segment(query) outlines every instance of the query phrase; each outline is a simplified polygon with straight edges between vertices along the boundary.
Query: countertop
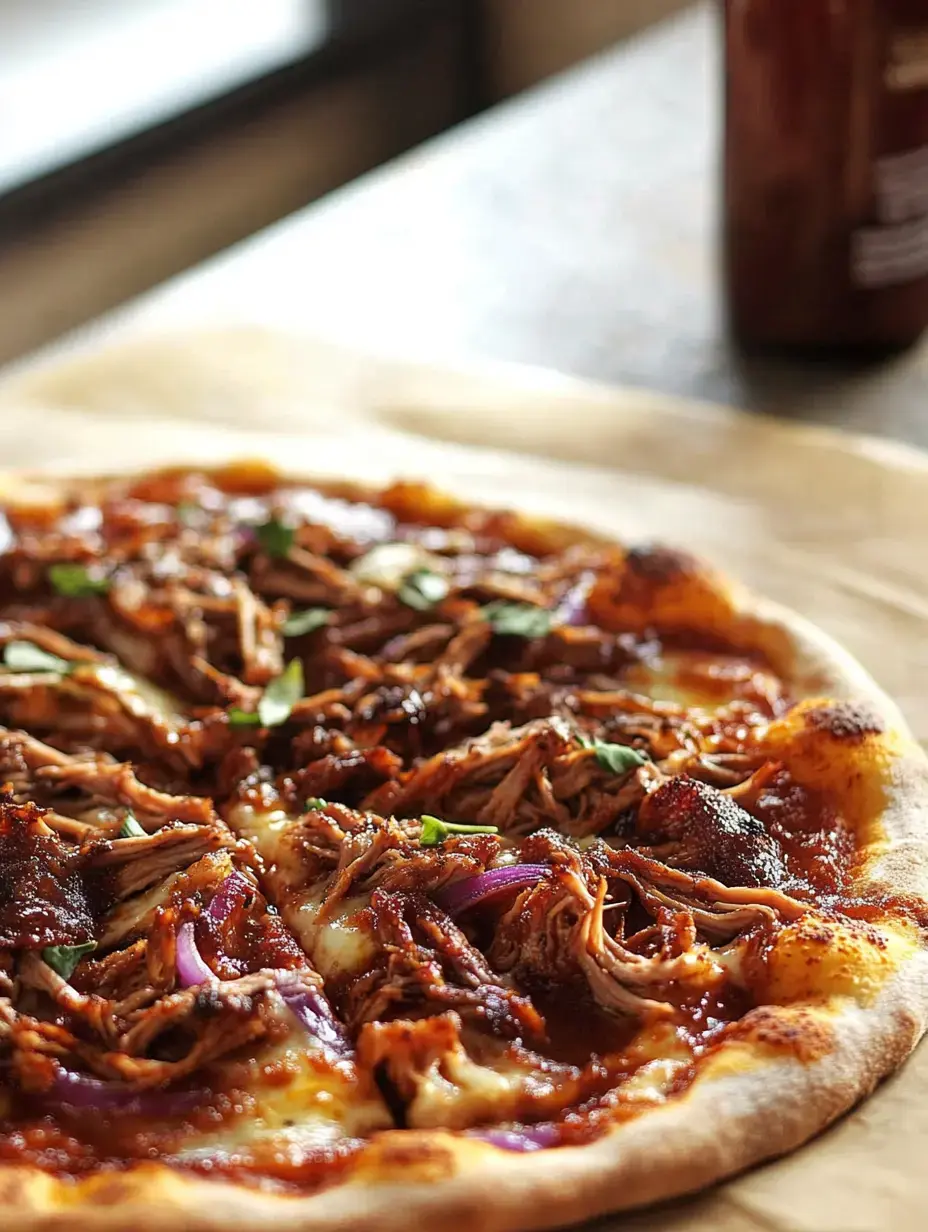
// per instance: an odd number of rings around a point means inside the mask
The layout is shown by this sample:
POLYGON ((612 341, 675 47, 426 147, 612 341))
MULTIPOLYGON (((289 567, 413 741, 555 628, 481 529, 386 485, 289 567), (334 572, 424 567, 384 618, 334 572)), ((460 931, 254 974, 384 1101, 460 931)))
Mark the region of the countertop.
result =
MULTIPOLYGON (((890 436, 928 446, 925 347, 871 366, 742 359, 727 342, 722 321, 716 251, 721 76, 720 39, 713 5, 701 3, 544 85, 453 129, 81 331, 77 338, 122 336, 131 326, 176 327, 191 321, 238 320, 303 331, 382 354, 460 362, 488 358, 542 365, 609 383, 637 386, 890 436)), ((51 349, 51 355, 71 345, 71 338, 51 349)))

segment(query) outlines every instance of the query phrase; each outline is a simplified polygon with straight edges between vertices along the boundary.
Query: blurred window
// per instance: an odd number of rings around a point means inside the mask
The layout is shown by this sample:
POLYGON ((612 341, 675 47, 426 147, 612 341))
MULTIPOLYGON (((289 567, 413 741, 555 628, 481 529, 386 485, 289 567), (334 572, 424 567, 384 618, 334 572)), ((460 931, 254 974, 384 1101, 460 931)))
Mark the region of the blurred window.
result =
POLYGON ((329 25, 327 0, 81 0, 0 0, 0 193, 148 128, 309 54, 325 40, 329 25))

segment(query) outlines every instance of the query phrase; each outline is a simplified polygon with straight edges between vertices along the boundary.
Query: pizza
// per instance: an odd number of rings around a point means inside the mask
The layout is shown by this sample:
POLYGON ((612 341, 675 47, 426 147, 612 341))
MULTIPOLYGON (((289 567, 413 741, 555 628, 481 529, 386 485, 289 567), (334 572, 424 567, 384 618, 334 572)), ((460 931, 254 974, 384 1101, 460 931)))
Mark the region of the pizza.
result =
POLYGON ((16 1229, 428 1229, 448 1225, 503 1231, 554 1226, 694 1190, 801 1144, 872 1090, 916 1045, 928 1009, 928 764, 892 704, 850 657, 812 627, 669 547, 619 545, 578 529, 467 505, 417 482, 370 490, 349 483, 297 481, 254 463, 97 479, 5 478, 0 536, 0 1197, 16 1229))

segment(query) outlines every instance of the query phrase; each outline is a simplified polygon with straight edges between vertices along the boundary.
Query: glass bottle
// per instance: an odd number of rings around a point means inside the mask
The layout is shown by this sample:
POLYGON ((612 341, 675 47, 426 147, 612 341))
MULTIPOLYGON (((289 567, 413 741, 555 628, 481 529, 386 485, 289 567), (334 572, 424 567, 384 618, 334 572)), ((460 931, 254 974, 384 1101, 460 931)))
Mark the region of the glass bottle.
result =
POLYGON ((928 325, 928 0, 725 0, 726 92, 723 243, 729 319, 734 336, 748 347, 845 348, 893 348, 911 344, 928 325))

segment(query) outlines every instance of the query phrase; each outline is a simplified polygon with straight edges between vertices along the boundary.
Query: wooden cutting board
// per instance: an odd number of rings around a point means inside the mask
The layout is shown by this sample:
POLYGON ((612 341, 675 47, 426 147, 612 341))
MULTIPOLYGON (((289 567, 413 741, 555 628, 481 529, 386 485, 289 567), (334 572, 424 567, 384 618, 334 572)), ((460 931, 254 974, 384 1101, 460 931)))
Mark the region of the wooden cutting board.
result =
MULTIPOLYGON (((905 447, 638 392, 600 388, 549 373, 507 367, 460 370, 431 368, 351 353, 317 341, 242 327, 178 336, 147 336, 28 370, 0 385, 0 457, 4 466, 89 471, 259 455, 294 470, 375 479, 425 477, 470 499, 520 507, 611 531, 627 539, 662 539, 693 548, 777 599, 802 611, 848 646, 900 703, 919 739, 928 743, 928 457, 905 447)), ((646 1232, 922 1232, 928 1224, 928 1047, 866 1104, 804 1150, 694 1199, 599 1225, 646 1232)))

